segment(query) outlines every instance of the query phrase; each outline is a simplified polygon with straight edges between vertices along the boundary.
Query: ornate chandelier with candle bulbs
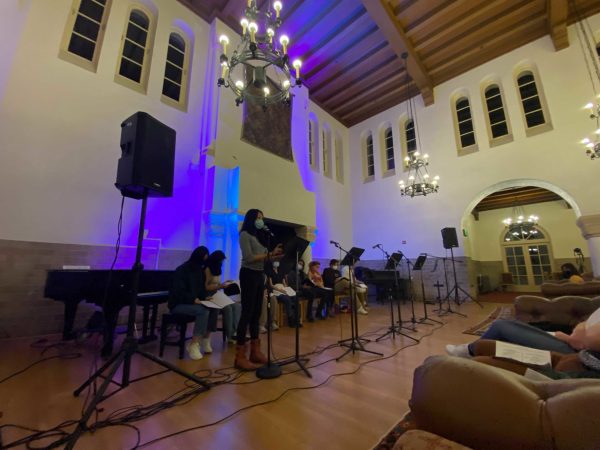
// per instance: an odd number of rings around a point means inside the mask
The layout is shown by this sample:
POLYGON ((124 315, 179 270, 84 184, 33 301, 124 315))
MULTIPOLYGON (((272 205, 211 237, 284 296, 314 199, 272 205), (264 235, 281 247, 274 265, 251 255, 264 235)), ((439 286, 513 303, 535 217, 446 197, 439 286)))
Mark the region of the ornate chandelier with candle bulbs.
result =
POLYGON ((290 64, 288 53, 289 37, 284 34, 279 35, 278 30, 282 24, 281 13, 283 6, 281 1, 268 1, 266 11, 259 11, 256 0, 247 0, 247 5, 243 16, 240 22, 242 29, 241 41, 229 58, 227 52, 230 40, 226 35, 221 35, 219 41, 222 47, 222 53, 220 57, 221 75, 218 81, 218 86, 224 86, 230 88, 236 96, 236 106, 245 101, 250 101, 261 105, 265 108, 272 104, 284 102, 290 103, 290 88, 301 85, 300 70, 302 63, 298 58, 290 64), (292 66, 295 71, 295 79, 291 77, 292 66))

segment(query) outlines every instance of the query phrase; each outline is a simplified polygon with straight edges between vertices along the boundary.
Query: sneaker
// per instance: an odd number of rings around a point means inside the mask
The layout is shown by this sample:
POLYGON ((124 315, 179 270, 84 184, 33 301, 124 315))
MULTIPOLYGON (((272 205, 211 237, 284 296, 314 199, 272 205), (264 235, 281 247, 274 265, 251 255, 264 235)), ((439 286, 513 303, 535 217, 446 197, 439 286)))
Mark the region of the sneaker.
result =
POLYGON ((209 354, 213 352, 210 341, 210 338, 202 338, 201 341, 201 346, 202 352, 206 353, 204 354, 209 354))
POLYGON ((446 346, 446 351, 449 355, 454 356, 466 358, 471 358, 468 347, 468 344, 464 344, 454 345, 449 344, 447 345, 446 346))
POLYGON ((200 344, 197 342, 191 342, 187 347, 187 351, 191 359, 195 360, 199 360, 203 358, 203 356, 200 349, 200 344))
POLYGON ((277 323, 273 322, 271 326, 271 330, 275 331, 279 329, 279 327, 277 323))
POLYGON ((368 311, 366 310, 362 307, 361 307, 357 309, 357 313, 359 314, 366 315, 368 314, 368 311))
POLYGON ((259 332, 262 333, 266 333, 267 331, 266 327, 262 325, 259 328, 259 332))

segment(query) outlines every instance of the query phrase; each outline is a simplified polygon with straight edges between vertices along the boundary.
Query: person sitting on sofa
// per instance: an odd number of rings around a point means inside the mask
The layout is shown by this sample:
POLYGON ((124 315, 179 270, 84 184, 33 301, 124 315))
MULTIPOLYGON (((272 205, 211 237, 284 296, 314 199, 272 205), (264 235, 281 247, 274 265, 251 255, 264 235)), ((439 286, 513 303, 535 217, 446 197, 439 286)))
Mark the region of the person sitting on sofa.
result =
MULTIPOLYGON (((590 315, 587 320, 576 325, 571 334, 566 334, 562 332, 549 333, 526 323, 513 320, 496 320, 489 326, 480 339, 496 340, 538 349, 551 351, 563 354, 575 353, 582 350, 600 351, 600 307, 590 315)), ((454 356, 469 357, 474 355, 475 343, 455 345, 450 344, 446 346, 447 353, 454 356)))
POLYGON ((566 263, 561 266, 562 275, 562 279, 567 280, 573 283, 584 283, 584 280, 575 266, 571 263, 566 263))

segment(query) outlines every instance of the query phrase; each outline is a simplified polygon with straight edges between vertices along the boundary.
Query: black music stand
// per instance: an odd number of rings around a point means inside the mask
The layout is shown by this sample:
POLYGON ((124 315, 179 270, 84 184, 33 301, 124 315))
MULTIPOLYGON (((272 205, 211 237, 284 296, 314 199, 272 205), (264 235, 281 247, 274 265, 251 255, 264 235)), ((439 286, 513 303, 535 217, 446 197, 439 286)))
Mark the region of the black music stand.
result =
MULTIPOLYGON (((401 310, 400 299, 396 298, 398 318, 398 325, 395 324, 393 305, 394 296, 390 288, 388 286, 388 300, 390 303, 390 315, 391 323, 387 332, 377 338, 375 341, 378 342, 391 334, 394 339, 396 334, 398 334, 411 339, 417 342, 420 341, 416 338, 406 334, 401 331, 402 328, 410 329, 402 325, 403 323, 401 310)), ((384 270, 393 271, 394 277, 394 285, 392 285, 397 298, 399 288, 397 268, 404 256, 402 252, 396 252, 389 256, 386 251, 385 253, 388 258, 384 270)))
POLYGON ((461 315, 466 317, 466 315, 452 310, 450 304, 450 298, 454 293, 454 300, 455 304, 459 306, 461 303, 459 291, 479 305, 482 309, 483 308, 482 304, 477 300, 473 297, 466 291, 458 285, 458 281, 456 272, 455 261, 453 253, 453 247, 450 248, 451 254, 451 258, 453 273, 454 282, 454 286, 450 290, 446 298, 447 300, 447 309, 444 313, 453 313, 461 315))
MULTIPOLYGON (((300 288, 299 283, 298 262, 308 246, 310 242, 297 236, 287 241, 284 245, 284 256, 281 262, 281 266, 285 268, 289 265, 294 264, 293 266, 296 273, 296 284, 295 288, 296 292, 295 323, 295 353, 293 357, 283 361, 278 362, 279 367, 289 364, 296 363, 300 368, 308 377, 312 378, 312 374, 308 370, 304 364, 310 359, 300 357, 299 350, 300 336, 299 332, 300 324, 300 310, 299 297, 298 293, 300 288)), ((291 269, 284 272, 289 273, 291 269)))
POLYGON ((354 278, 353 276, 354 264, 360 260, 360 256, 364 253, 364 249, 353 247, 348 251, 344 250, 338 243, 333 244, 346 254, 339 265, 345 265, 349 267, 349 292, 352 309, 350 317, 351 319, 351 338, 338 341, 339 346, 347 347, 347 350, 335 360, 338 361, 350 352, 362 351, 368 353, 374 354, 379 356, 383 356, 382 353, 366 350, 360 340, 358 329, 357 299, 354 293, 354 278))
POLYGON ((428 315, 425 292, 423 274, 423 267, 425 263, 427 258, 427 254, 421 253, 418 257, 413 266, 413 271, 420 271, 420 281, 422 294, 422 298, 424 311, 424 318, 418 319, 418 323, 422 323, 428 325, 433 325, 427 321, 442 324, 442 322, 429 318, 428 315))
POLYGON ((134 334, 136 311, 136 303, 139 285, 140 274, 143 269, 141 262, 142 245, 146 212, 148 189, 144 188, 142 196, 142 201, 135 262, 132 268, 132 279, 127 330, 127 335, 119 351, 112 356, 73 393, 76 398, 81 392, 98 378, 105 378, 78 422, 75 431, 61 440, 66 445, 64 449, 73 449, 77 441, 83 432, 87 430, 87 422, 96 409, 97 405, 113 394, 126 387, 131 383, 170 371, 174 372, 202 386, 205 391, 212 386, 204 380, 192 374, 186 372, 164 360, 138 348, 138 341, 134 334), (165 370, 134 379, 130 379, 131 358, 136 354, 142 356, 165 368, 165 370), (118 385, 119 389, 106 396, 104 394, 111 382, 118 385), (123 367, 121 384, 113 381, 117 371, 121 366, 123 367), (102 373, 109 368, 106 376, 102 373))

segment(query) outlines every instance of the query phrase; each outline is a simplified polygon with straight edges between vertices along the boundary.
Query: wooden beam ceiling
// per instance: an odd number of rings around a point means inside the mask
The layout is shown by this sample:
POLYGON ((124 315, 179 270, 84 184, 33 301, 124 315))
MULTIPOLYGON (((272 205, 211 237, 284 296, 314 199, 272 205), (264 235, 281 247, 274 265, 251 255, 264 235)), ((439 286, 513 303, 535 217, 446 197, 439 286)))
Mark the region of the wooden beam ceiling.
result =
POLYGON ((480 212, 485 211, 493 210, 546 202, 564 200, 560 196, 555 193, 539 187, 528 186, 526 187, 521 187, 508 189, 496 192, 489 195, 479 202, 472 212, 476 217, 480 212))
POLYGON ((548 33, 552 40, 555 50, 559 51, 569 46, 567 26, 568 13, 569 9, 568 4, 568 0, 547 0, 547 17, 548 33))
MULTIPOLYGON (((415 49, 412 43, 408 38, 404 30, 396 18, 394 10, 387 0, 361 0, 372 19, 384 35, 389 45, 393 49, 397 56, 401 57, 405 53, 409 54, 406 63, 408 72, 416 84, 423 98, 424 104, 427 106, 433 104, 434 98, 433 84, 430 76, 415 49)), ((398 67, 398 71, 402 68, 398 67)))

